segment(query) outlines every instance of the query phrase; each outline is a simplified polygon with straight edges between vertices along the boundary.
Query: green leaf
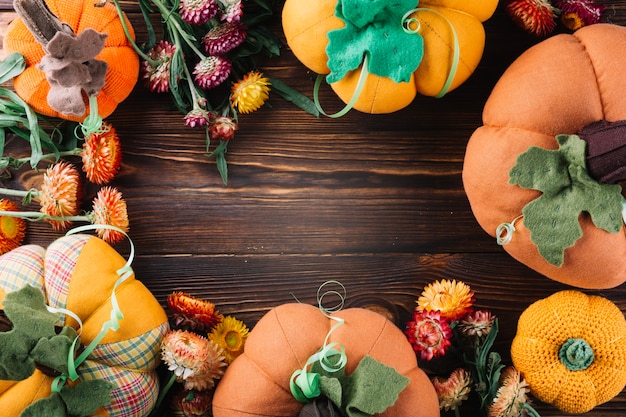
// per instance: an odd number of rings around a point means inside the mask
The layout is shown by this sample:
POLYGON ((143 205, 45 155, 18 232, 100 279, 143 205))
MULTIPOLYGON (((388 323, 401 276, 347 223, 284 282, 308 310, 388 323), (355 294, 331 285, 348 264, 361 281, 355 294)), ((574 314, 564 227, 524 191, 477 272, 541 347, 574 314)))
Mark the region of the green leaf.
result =
POLYGON ((64 334, 62 335, 56 335, 50 338, 41 338, 32 350, 30 354, 31 358, 37 363, 48 367, 62 373, 68 373, 68 357, 72 347, 73 340, 64 334))
POLYGON ((40 399, 34 402, 22 411, 19 417, 69 417, 64 401, 61 398, 59 393, 52 393, 49 397, 40 399))
POLYGON ((583 234, 579 221, 580 213, 588 213, 595 226, 611 233, 616 233, 621 230, 623 222, 621 214, 622 210, 621 185, 601 184, 589 176, 586 168, 585 157, 586 143, 576 135, 560 135, 555 138, 559 144, 559 150, 549 150, 533 146, 517 157, 516 165, 509 172, 509 183, 543 192, 540 196, 523 207, 524 225, 529 229, 532 242, 536 244, 540 254, 551 264, 561 266, 564 261, 564 250, 574 245, 583 234))
POLYGON ((272 90, 282 96, 286 100, 294 104, 308 113, 313 115, 318 118, 320 115, 319 111, 312 100, 298 91, 294 89, 278 79, 269 77, 270 79, 272 90))
POLYGON ((61 397, 66 404, 68 415, 72 417, 85 417, 92 416, 99 407, 105 406, 110 404, 112 400, 111 392, 114 386, 109 382, 101 379, 84 380, 75 386, 71 387, 66 385, 62 388, 60 393, 61 397))
POLYGON ((0 84, 3 84, 12 79, 16 76, 22 73, 26 67, 24 56, 19 53, 15 52, 8 55, 4 60, 0 61, 0 84))
POLYGON ((55 335, 55 324, 58 320, 57 316, 47 310, 45 300, 41 290, 29 285, 28 285, 19 290, 8 293, 3 301, 5 313, 7 317, 13 324, 13 331, 18 331, 26 334, 35 342, 44 337, 51 337, 55 335))

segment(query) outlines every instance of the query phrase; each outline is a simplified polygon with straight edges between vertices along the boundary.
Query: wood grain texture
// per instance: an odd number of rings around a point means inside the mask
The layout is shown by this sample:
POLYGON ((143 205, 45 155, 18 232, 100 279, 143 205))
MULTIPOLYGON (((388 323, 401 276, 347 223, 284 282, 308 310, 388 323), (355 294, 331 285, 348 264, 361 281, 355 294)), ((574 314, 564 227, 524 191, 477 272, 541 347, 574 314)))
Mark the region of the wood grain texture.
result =
MULTIPOLYGON (((163 304, 170 291, 181 290, 213 301, 223 314, 234 314, 252 327, 267 310, 295 299, 313 304, 318 286, 328 280, 339 280, 347 287, 347 307, 370 307, 387 314, 401 328, 407 320, 424 285, 436 279, 462 279, 476 292, 477 307, 489 309, 500 319, 501 332, 495 347, 506 359, 519 315, 531 303, 567 287, 547 279, 513 260, 477 225, 462 187, 461 174, 467 139, 481 123, 481 110, 494 84, 512 61, 538 40, 516 29, 500 5, 494 17, 485 23, 487 42, 483 60, 473 76, 462 86, 441 99, 419 97, 408 107, 390 115, 367 115, 353 111, 340 119, 314 118, 276 96, 258 112, 240 117, 240 129, 228 149, 229 185, 223 186, 213 160, 204 157, 204 133, 183 126, 182 115, 173 110, 168 97, 151 94, 141 83, 108 120, 116 127, 123 143, 123 166, 113 185, 121 189, 127 201, 131 223, 130 235, 136 247, 135 272, 163 304)), ((260 69, 311 96, 315 75, 302 66, 285 46, 280 57, 263 62, 260 69)), ((590 417, 616 417, 626 415, 626 393, 588 413, 590 417)), ((25 190, 41 181, 41 174, 23 168, 1 185, 25 190)), ((46 223, 29 224, 27 242, 46 245, 58 236, 46 223)), ((613 23, 626 25, 626 0, 616 0, 605 13, 613 23)), ((626 312, 626 288, 586 293, 604 295, 626 312)), ((138 11, 130 2, 124 4, 140 40, 145 36, 138 11)), ((11 156, 27 156, 28 149, 21 139, 10 138, 6 146, 11 156)), ((320 99, 329 112, 343 107, 329 89, 323 89, 320 99)), ((566 416, 554 408, 537 402, 541 416, 566 416)), ((1 17, 12 16, 10 0, 0 0, 1 17)), ((86 201, 93 197, 96 188, 87 190, 86 201)), ((279 18, 273 28, 282 37, 279 18)), ((125 243, 117 247, 123 253, 127 252, 125 243)))

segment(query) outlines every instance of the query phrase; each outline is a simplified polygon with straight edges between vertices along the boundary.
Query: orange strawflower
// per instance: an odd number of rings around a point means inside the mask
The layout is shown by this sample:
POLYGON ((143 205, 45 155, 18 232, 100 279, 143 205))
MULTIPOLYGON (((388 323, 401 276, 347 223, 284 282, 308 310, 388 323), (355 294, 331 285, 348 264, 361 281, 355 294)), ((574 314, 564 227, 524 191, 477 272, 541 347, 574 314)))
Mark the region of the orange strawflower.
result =
MULTIPOLYGON (((81 182, 79 174, 76 168, 71 164, 65 161, 62 161, 48 168, 44 176, 40 191, 35 194, 35 198, 39 201, 40 207, 40 211, 44 214, 51 217, 65 217, 78 215, 79 210, 79 206, 78 202, 81 189, 81 182)), ((46 219, 56 231, 66 229, 73 223, 69 220, 46 219)))
POLYGON ((217 312, 213 303, 192 296, 182 292, 174 292, 167 298, 167 304, 172 313, 174 324, 178 327, 187 328, 194 330, 208 332, 223 320, 223 316, 217 312))
POLYGON ((89 181, 99 185, 108 183, 113 179, 120 169, 122 157, 120 140, 113 126, 104 121, 101 129, 97 132, 91 134, 86 137, 83 146, 83 151, 81 155, 83 163, 83 169, 89 181))
POLYGON ((450 281, 445 279, 440 281, 436 281, 426 286, 418 300, 417 311, 425 311, 427 312, 436 311, 440 313, 442 317, 451 321, 457 320, 469 312, 474 302, 474 293, 469 286, 462 282, 454 280, 450 281))
POLYGON ((463 368, 458 368, 452 372, 448 379, 436 376, 432 380, 432 382, 438 397, 440 409, 446 411, 457 409, 463 401, 467 400, 471 391, 472 381, 470 372, 463 368))
POLYGON ((269 98, 270 84, 269 79, 265 77, 258 71, 251 71, 232 86, 230 99, 232 107, 237 109, 239 113, 246 114, 258 110, 265 102, 269 98))
MULTIPOLYGON (((122 194, 116 188, 108 187, 102 187, 93 202, 92 223, 96 225, 107 225, 116 227, 126 232, 129 230, 129 222, 126 203, 122 198, 122 194)), ((109 243, 115 243, 124 239, 125 235, 121 231, 105 228, 97 228, 96 231, 100 238, 109 243)))
MULTIPOLYGON (((0 216, 0 254, 4 254, 20 246, 26 234, 26 221, 21 218, 9 216, 0 216)), ((0 199, 0 211, 18 211, 18 206, 12 201, 4 199, 0 199)))

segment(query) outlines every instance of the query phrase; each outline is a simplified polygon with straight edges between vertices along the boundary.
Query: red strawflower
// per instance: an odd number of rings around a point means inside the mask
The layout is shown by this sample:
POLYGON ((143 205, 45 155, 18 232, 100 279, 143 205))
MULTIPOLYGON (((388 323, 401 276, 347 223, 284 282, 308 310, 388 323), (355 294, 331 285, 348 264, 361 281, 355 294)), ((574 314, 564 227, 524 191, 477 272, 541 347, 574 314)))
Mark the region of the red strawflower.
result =
POLYGON ((217 116, 214 122, 209 126, 209 132, 210 138, 215 139, 226 141, 230 141, 234 138, 235 132, 238 128, 237 124, 232 118, 224 116, 217 116))
POLYGON ((408 328, 404 331, 415 351, 420 353, 421 359, 426 360, 430 360, 445 355, 446 351, 451 344, 452 332, 447 321, 441 317, 438 311, 422 312, 414 311, 413 320, 407 323, 408 328))
POLYGON ((231 23, 227 22, 220 25, 213 27, 207 34, 203 36, 202 41, 207 52, 211 55, 222 55, 230 51, 243 43, 247 35, 245 26, 240 22, 235 22, 231 23))
POLYGON ((517 25, 526 31, 537 36, 545 36, 551 33, 556 27, 556 21, 558 10, 547 0, 512 0, 506 7, 506 11, 517 25))
POLYGON ((211 56, 203 58, 195 67, 194 70, 195 80, 202 89, 209 89, 217 87, 229 77, 232 67, 231 62, 226 58, 219 56, 211 56))
POLYGON ((148 52, 148 56, 158 64, 154 65, 147 61, 143 61, 143 76, 150 90, 153 92, 161 93, 169 91, 170 71, 171 60, 177 47, 166 40, 161 40, 148 52))

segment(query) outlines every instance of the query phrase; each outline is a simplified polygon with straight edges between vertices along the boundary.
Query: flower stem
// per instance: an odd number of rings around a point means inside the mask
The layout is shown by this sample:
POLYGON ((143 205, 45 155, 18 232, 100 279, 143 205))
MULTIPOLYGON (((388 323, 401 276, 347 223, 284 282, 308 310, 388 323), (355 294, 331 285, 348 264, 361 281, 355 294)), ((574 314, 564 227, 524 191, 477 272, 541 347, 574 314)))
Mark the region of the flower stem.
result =
POLYGON ((161 404, 172 386, 176 380, 177 378, 176 376, 173 372, 171 376, 169 379, 166 384, 162 389, 159 394, 157 401, 152 413, 151 414, 156 416, 158 414, 153 414, 158 412, 160 408, 161 404))
POLYGON ((523 409, 527 412, 530 417, 541 417, 539 414, 530 404, 526 403, 522 403, 521 405, 523 409))
POLYGON ((93 223, 92 218, 89 213, 85 215, 69 216, 51 216, 44 213, 38 212, 31 212, 9 211, 0 211, 0 217, 16 217, 31 221, 49 220, 56 221, 83 221, 93 223))
MULTIPOLYGON (((159 9, 162 16, 165 20, 170 22, 170 24, 176 29, 172 33, 175 38, 175 43, 177 47, 181 44, 180 40, 180 35, 186 33, 181 26, 179 21, 176 19, 170 17, 174 13, 164 6, 160 0, 152 0, 152 3, 156 5, 159 9)), ((201 60, 206 57, 195 45, 187 36, 181 36, 190 49, 192 49, 201 60)))
MULTIPOLYGON (((52 153, 41 155, 40 158, 42 160, 53 159, 57 160, 59 157, 80 155, 84 149, 81 148, 74 148, 76 149, 66 151, 62 151, 57 153, 52 153)), ((18 169, 23 165, 28 162, 30 162, 31 157, 19 158, 16 159, 8 157, 2 157, 0 160, 3 161, 9 161, 10 165, 18 169)))
POLYGON ((23 198, 29 196, 27 195, 35 196, 39 193, 37 189, 32 189, 28 191, 21 190, 17 190, 5 188, 0 188, 0 194, 4 194, 5 195, 21 197, 23 198))
POLYGON ((113 0, 118 13, 126 37, 133 48, 138 55, 153 66, 157 66, 159 63, 151 58, 140 49, 133 39, 127 26, 126 20, 118 0, 113 0))

